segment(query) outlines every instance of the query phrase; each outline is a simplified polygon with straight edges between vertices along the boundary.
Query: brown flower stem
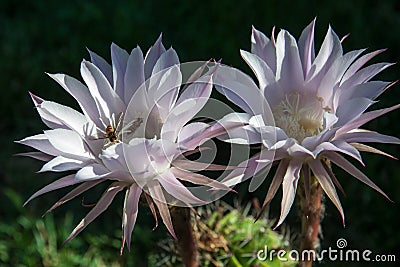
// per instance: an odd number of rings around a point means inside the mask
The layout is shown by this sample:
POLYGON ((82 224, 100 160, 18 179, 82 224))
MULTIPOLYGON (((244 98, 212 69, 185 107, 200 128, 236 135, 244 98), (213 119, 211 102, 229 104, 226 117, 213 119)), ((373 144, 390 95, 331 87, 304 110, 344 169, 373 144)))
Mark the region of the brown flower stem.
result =
POLYGON ((182 261, 185 267, 199 267, 197 246, 196 238, 194 234, 192 225, 191 220, 191 212, 189 208, 185 207, 174 207, 171 212, 172 214, 172 219, 177 239, 179 251, 182 258, 182 261))
POLYGON ((311 253, 303 253, 304 250, 310 251, 314 251, 316 256, 318 250, 320 246, 319 239, 319 235, 321 228, 320 224, 321 222, 324 210, 324 206, 322 201, 322 197, 323 191, 320 185, 317 180, 314 176, 310 176, 309 187, 309 194, 307 197, 305 187, 302 182, 300 185, 300 190, 298 191, 300 195, 300 209, 302 225, 301 234, 300 249, 302 253, 300 259, 303 259, 298 266, 305 267, 311 267, 313 264, 313 258, 311 253))

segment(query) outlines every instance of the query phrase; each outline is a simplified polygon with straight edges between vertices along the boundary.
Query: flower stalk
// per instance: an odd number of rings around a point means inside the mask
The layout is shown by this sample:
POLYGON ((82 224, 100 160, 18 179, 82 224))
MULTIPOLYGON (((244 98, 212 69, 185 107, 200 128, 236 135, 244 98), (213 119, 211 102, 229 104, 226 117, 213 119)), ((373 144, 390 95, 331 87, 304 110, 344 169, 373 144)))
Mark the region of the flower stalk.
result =
POLYGON ((182 261, 185 267, 199 267, 197 244, 196 238, 193 231, 190 208, 186 207, 173 207, 171 210, 172 219, 177 239, 179 251, 182 258, 182 261))
MULTIPOLYGON (((319 234, 321 231, 321 221, 323 217, 324 210, 323 197, 323 190, 321 186, 314 175, 309 178, 308 184, 309 188, 308 189, 304 182, 299 184, 303 187, 299 190, 300 200, 301 231, 300 250, 302 255, 304 255, 301 263, 300 264, 301 267, 311 267, 313 263, 312 253, 303 253, 303 251, 314 251, 316 256, 317 251, 320 246, 319 234)), ((302 175, 301 179, 304 180, 305 179, 302 175)))

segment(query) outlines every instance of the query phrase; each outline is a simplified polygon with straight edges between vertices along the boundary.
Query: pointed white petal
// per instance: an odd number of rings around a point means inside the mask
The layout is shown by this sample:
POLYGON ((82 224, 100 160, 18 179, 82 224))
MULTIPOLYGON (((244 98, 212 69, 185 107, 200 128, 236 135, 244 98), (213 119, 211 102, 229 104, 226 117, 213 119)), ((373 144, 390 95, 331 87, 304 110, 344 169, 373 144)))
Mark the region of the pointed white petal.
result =
POLYGON ((144 72, 145 70, 145 80, 147 80, 151 75, 153 71, 153 69, 157 61, 164 52, 166 51, 162 43, 162 37, 161 33, 159 37, 157 40, 154 45, 150 48, 145 57, 144 72))
POLYGON ((71 95, 75 98, 78 103, 84 114, 92 120, 97 125, 101 125, 99 118, 100 114, 95 101, 88 88, 79 81, 69 76, 62 74, 47 74, 57 82, 71 95))
POLYGON ((396 137, 381 134, 376 132, 368 131, 356 131, 352 132, 340 135, 341 136, 336 139, 343 140, 349 143, 356 142, 368 142, 385 143, 400 144, 400 139, 396 137))
POLYGON ((177 138, 178 134, 184 125, 190 120, 201 110, 208 100, 212 90, 212 82, 211 77, 208 77, 209 80, 200 82, 200 81, 192 84, 184 91, 178 100, 175 106, 168 115, 162 129, 161 135, 163 139, 171 140, 171 141, 175 142, 177 138))
POLYGON ((385 51, 387 49, 383 49, 375 51, 374 51, 365 55, 361 57, 350 66, 344 75, 341 81, 341 85, 350 78, 363 66, 370 60, 377 55, 385 51))
POLYGON ((71 130, 63 129, 56 129, 50 130, 44 132, 49 141, 53 147, 62 152, 64 156, 75 159, 79 159, 84 160, 93 159, 96 157, 91 154, 83 140, 81 136, 76 132, 71 130))
POLYGON ((287 216, 293 203, 296 194, 298 181, 299 180, 300 170, 302 165, 302 161, 291 160, 288 165, 283 179, 282 186, 283 192, 281 206, 281 214, 279 220, 274 229, 281 225, 287 216))
POLYGON ((372 111, 361 114, 358 118, 347 124, 342 127, 337 131, 336 136, 337 137, 349 131, 357 128, 374 119, 387 113, 396 109, 400 108, 400 104, 388 108, 377 110, 372 111))
POLYGON ((40 152, 28 152, 24 153, 19 153, 14 155, 17 156, 24 156, 32 158, 43 161, 49 161, 55 157, 51 155, 50 155, 40 152))
POLYGON ((373 153, 383 155, 391 158, 397 160, 397 158, 396 158, 391 155, 373 147, 364 144, 358 143, 350 143, 350 145, 351 145, 357 149, 359 151, 361 151, 373 153))
POLYGON ((360 70, 347 80, 343 82, 342 81, 341 87, 344 88, 350 88, 357 85, 362 83, 367 82, 379 73, 389 67, 395 64, 393 63, 377 63, 366 67, 360 70))
POLYGON ((120 192, 125 187, 118 183, 113 183, 107 190, 103 195, 96 205, 86 216, 75 228, 71 233, 68 238, 64 241, 63 246, 67 243, 82 231, 89 224, 102 213, 107 209, 118 192, 120 192))
POLYGON ((103 58, 94 52, 93 52, 88 49, 88 51, 90 55, 90 60, 93 64, 97 66, 107 79, 108 80, 111 85, 113 81, 112 66, 103 58))
POLYGON ((298 45, 300 57, 302 64, 304 77, 307 77, 307 75, 315 58, 314 39, 314 33, 315 23, 316 19, 314 19, 303 31, 299 38, 298 45))
POLYGON ((338 117, 338 120, 334 126, 336 127, 340 127, 360 117, 361 113, 362 115, 366 109, 374 103, 375 102, 367 98, 353 98, 355 99, 351 99, 344 103, 339 106, 336 112, 336 116, 338 117))
MULTIPOLYGON (((138 212, 138 207, 140 196, 142 192, 142 189, 138 186, 136 184, 132 184, 128 190, 127 191, 126 197, 124 202, 123 219, 123 240, 126 240, 126 245, 127 243, 128 250, 130 249, 131 237, 134 226, 135 225, 138 212)), ((121 252, 122 254, 122 249, 121 252)))
POLYGON ((302 87, 304 83, 304 79, 301 61, 300 60, 299 52, 296 41, 287 31, 283 30, 278 34, 278 36, 276 45, 277 63, 276 80, 278 81, 281 87, 285 92, 289 92, 298 91, 302 87))
POLYGON ((258 80, 260 89, 264 89, 265 88, 270 84, 275 82, 275 75, 269 66, 260 57, 256 55, 243 50, 240 50, 241 55, 242 57, 251 68, 258 80))
POLYGON ((332 180, 331 180, 329 175, 319 160, 312 160, 314 161, 309 161, 308 164, 321 186, 324 191, 328 196, 337 208, 339 211, 341 215, 343 224, 344 226, 344 213, 338 196, 332 180))
POLYGON ((389 200, 391 201, 389 197, 374 183, 364 174, 358 169, 343 157, 336 153, 330 153, 325 156, 335 164, 362 182, 374 189, 380 193, 389 200))
POLYGON ((46 211, 43 215, 44 216, 51 212, 58 207, 71 200, 77 196, 85 192, 96 185, 104 181, 102 180, 97 180, 95 181, 91 181, 85 182, 76 187, 72 190, 70 191, 60 199, 46 211))
POLYGON ((174 174, 169 171, 167 171, 157 176, 156 178, 162 186, 170 195, 179 200, 185 203, 192 205, 201 204, 205 204, 206 202, 193 195, 188 188, 185 187, 174 175, 174 174))
POLYGON ((193 149, 197 147, 197 145, 194 147, 187 147, 186 144, 188 141, 192 140, 194 136, 199 134, 209 127, 210 126, 206 123, 200 122, 192 122, 192 123, 185 125, 178 134, 177 141, 177 143, 189 149, 193 149))
POLYGON ((175 50, 171 47, 168 50, 161 54, 161 55, 154 66, 152 73, 152 75, 154 75, 159 72, 163 70, 167 69, 175 65, 179 65, 180 64, 178 55, 177 54, 175 50))
POLYGON ((264 60, 274 73, 276 72, 276 51, 274 42, 269 40, 263 33, 257 30, 253 27, 252 29, 251 42, 251 52, 255 54, 264 60))
POLYGON ((148 189, 150 194, 158 209, 161 217, 164 223, 164 224, 172 236, 176 239, 177 239, 174 230, 170 214, 165 198, 160 185, 158 182, 153 181, 153 182, 148 185, 148 189))
MULTIPOLYGON (((306 85, 306 89, 313 90, 313 88, 317 89, 322 79, 333 63, 336 59, 342 56, 342 48, 341 43, 338 37, 329 25, 327 33, 319 51, 311 67, 306 79, 307 83, 306 85)), ((311 93, 316 93, 315 91, 311 93)))
POLYGON ((164 121, 175 104, 178 96, 180 86, 182 82, 182 75, 178 66, 178 64, 168 69, 163 70, 156 75, 150 78, 150 86, 148 91, 148 95, 149 101, 156 104, 160 114, 161 119, 164 121), (156 85, 152 83, 153 79, 159 79, 159 81, 156 85))
POLYGON ((175 168, 171 168, 171 172, 179 179, 190 182, 194 184, 201 185, 205 185, 215 189, 220 189, 225 190, 232 191, 231 188, 220 182, 209 178, 206 176, 196 173, 188 171, 181 169, 178 167, 173 167, 175 168))
POLYGON ((29 92, 29 93, 40 116, 45 125, 52 129, 59 128, 67 128, 59 119, 51 114, 50 114, 45 110, 40 107, 40 106, 45 100, 29 92))
POLYGON ((218 91, 224 95, 233 103, 238 106, 244 111, 249 114, 253 115, 264 114, 265 106, 267 106, 262 92, 248 75, 240 71, 222 65, 218 67, 218 68, 213 76, 214 85, 218 91))
POLYGON ((117 95, 123 100, 123 99, 125 95, 124 89, 125 87, 124 82, 129 54, 123 49, 114 43, 112 43, 111 46, 112 72, 113 70, 113 88, 117 95))
POLYGON ((127 106, 132 97, 135 93, 143 84, 144 87, 144 64, 143 53, 138 45, 135 49, 133 49, 128 59, 124 80, 124 101, 127 106))
POLYGON ((289 161, 287 160, 281 160, 276 171, 274 176, 272 180, 265 198, 263 203, 262 208, 257 218, 258 219, 263 213, 270 202, 276 194, 283 181, 286 172, 288 167, 289 161))
POLYGON ((49 171, 60 172, 64 171, 75 170, 80 168, 86 164, 88 164, 80 160, 72 159, 61 156, 58 156, 48 162, 44 165, 43 166, 39 172, 44 172, 49 171))
POLYGON ((102 179, 115 180, 128 182, 132 182, 134 180, 133 179, 130 174, 125 171, 119 169, 110 171, 102 165, 100 164, 92 164, 82 168, 76 173, 75 177, 76 181, 89 181, 102 179))
POLYGON ((53 156, 57 156, 61 154, 62 152, 54 147, 49 141, 46 135, 44 134, 40 134, 32 136, 31 136, 15 142, 21 144, 29 146, 42 152, 53 156))
POLYGON ((81 135, 85 136, 84 128, 88 121, 84 115, 69 107, 50 101, 44 101, 37 107, 43 110, 47 113, 56 118, 66 126, 70 129, 75 131, 81 135))
POLYGON ((86 83, 87 84, 91 94, 95 100, 98 109, 101 116, 103 116, 107 118, 111 118, 111 114, 118 114, 123 111, 125 111, 125 105, 120 98, 112 88, 105 76, 101 72, 95 65, 87 61, 83 61, 81 65, 81 74, 86 83))
POLYGON ((30 197, 24 204, 24 206, 33 199, 39 196, 48 192, 52 191, 69 186, 77 183, 74 178, 75 176, 75 174, 71 174, 61 178, 51 183, 39 190, 30 197))
POLYGON ((326 142, 319 144, 313 152, 315 156, 315 158, 321 153, 332 151, 336 151, 350 156, 354 158, 364 165, 360 154, 357 149, 350 145, 346 142, 338 140, 339 141, 327 142, 326 142))

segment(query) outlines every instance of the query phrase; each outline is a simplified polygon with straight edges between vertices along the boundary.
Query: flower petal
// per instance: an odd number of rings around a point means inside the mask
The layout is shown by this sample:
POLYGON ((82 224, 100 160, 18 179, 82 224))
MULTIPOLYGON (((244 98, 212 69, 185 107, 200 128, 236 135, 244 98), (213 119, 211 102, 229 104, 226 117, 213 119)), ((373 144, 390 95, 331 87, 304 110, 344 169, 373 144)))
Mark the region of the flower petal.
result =
POLYGON ((344 154, 348 155, 354 158, 364 165, 360 154, 357 149, 350 145, 346 142, 337 140, 339 141, 327 142, 326 142, 319 144, 313 152, 315 156, 315 158, 320 154, 325 152, 334 151, 340 152, 344 154))
POLYGON ((300 59, 299 52, 296 41, 287 31, 281 30, 279 34, 278 34, 276 46, 277 62, 276 80, 278 81, 282 89, 286 92, 292 92, 300 89, 298 87, 303 85, 304 81, 302 66, 300 59))
POLYGON ((336 116, 338 117, 338 121, 336 122, 335 127, 340 127, 358 118, 366 109, 374 103, 375 102, 367 98, 354 98, 344 103, 339 106, 336 112, 336 116))
MULTIPOLYGON (((338 196, 332 180, 330 179, 329 175, 321 163, 320 160, 313 160, 308 162, 308 164, 317 179, 320 184, 322 188, 340 212, 342 219, 343 225, 345 224, 344 221, 344 213, 338 196)), ((330 155, 334 153, 329 154, 330 155)))
POLYGON ((180 86, 182 82, 182 74, 177 64, 168 69, 163 70, 156 75, 150 78, 150 84, 148 92, 148 98, 156 104, 160 114, 161 119, 164 121, 172 108, 175 104, 178 96, 180 86), (157 84, 153 84, 154 79, 159 80, 157 84))
POLYGON ((396 137, 381 134, 376 132, 368 131, 354 131, 356 132, 352 132, 341 135, 341 136, 336 139, 343 140, 349 143, 356 142, 368 142, 385 143, 400 144, 400 139, 396 137))
POLYGON ((105 167, 101 164, 92 164, 82 168, 76 173, 75 178, 76 181, 89 181, 103 179, 109 179, 128 182, 132 182, 133 180, 131 176, 128 172, 118 169, 110 171, 105 167))
POLYGON ((249 114, 245 113, 232 113, 225 116, 220 120, 218 122, 227 129, 228 129, 226 133, 219 136, 217 138, 226 142, 238 144, 248 144, 246 145, 252 144, 261 143, 263 139, 261 133, 252 125, 250 125, 250 121, 253 117, 249 114), (243 124, 243 127, 236 127, 230 130, 228 126, 232 124, 243 124))
POLYGON ((238 106, 244 111, 249 114, 254 115, 264 114, 265 106, 268 106, 264 98, 263 93, 257 86, 251 78, 246 74, 240 71, 231 68, 226 66, 220 65, 215 72, 213 76, 214 84, 217 90, 221 93, 229 100, 233 103, 238 106))
POLYGON ((208 170, 222 171, 225 170, 232 170, 238 168, 235 166, 228 166, 201 162, 189 160, 177 159, 172 162, 172 165, 180 169, 189 170, 199 171, 208 170))
POLYGON ((365 55, 361 57, 356 61, 348 68, 346 72, 343 76, 340 86, 346 81, 350 78, 363 66, 370 60, 377 55, 385 51, 387 49, 383 49, 375 51, 374 51, 365 55))
POLYGON ((347 80, 343 82, 342 81, 341 87, 344 88, 350 88, 359 84, 364 83, 368 81, 382 71, 391 66, 395 64, 393 63, 377 63, 366 67, 362 69, 357 72, 347 80))
POLYGON ((38 107, 38 109, 41 109, 52 116, 57 119, 70 129, 75 131, 81 135, 85 136, 84 128, 88 121, 84 115, 69 107, 50 101, 43 101, 38 107))
POLYGON ((71 174, 61 178, 51 183, 39 190, 35 193, 23 204, 24 206, 28 204, 31 200, 45 193, 52 191, 69 186, 75 184, 76 184, 76 182, 74 178, 75 176, 75 174, 71 174))
POLYGON ((332 106, 331 102, 336 91, 335 89, 339 82, 344 73, 355 59, 366 49, 361 49, 352 51, 351 51, 342 56, 338 57, 334 62, 322 79, 318 87, 317 92, 318 96, 325 100, 324 105, 328 106, 332 106))
POLYGON ((276 72, 276 51, 274 42, 272 41, 268 38, 261 32, 252 27, 251 44, 251 52, 255 54, 264 60, 274 73, 276 72))
POLYGON ((46 101, 30 92, 29 93, 40 116, 45 125, 52 129, 57 128, 67 128, 59 119, 51 114, 50 114, 41 108, 40 105, 46 101))
POLYGON ((95 101, 88 88, 79 81, 69 76, 62 74, 47 74, 62 86, 69 94, 75 98, 78 103, 84 114, 88 117, 97 125, 101 125, 99 118, 100 114, 95 101))
POLYGON ((336 137, 340 136, 340 135, 349 131, 357 128, 372 120, 385 114, 396 109, 400 108, 400 104, 388 108, 377 110, 376 110, 361 114, 358 118, 340 128, 336 133, 336 137))
POLYGON ((284 220, 289 212, 294 200, 296 194, 298 181, 300 177, 300 170, 302 165, 302 161, 291 160, 288 164, 285 175, 284 174, 282 185, 283 193, 281 205, 281 214, 278 222, 274 228, 275 229, 280 225, 281 225, 284 220))
POLYGON ((363 98, 374 99, 377 97, 386 90, 391 83, 387 82, 379 81, 371 81, 369 82, 360 84, 356 86, 349 88, 345 88, 341 93, 339 97, 338 102, 341 103, 345 102, 347 100, 354 98, 363 98))
POLYGON ((43 215, 44 217, 55 209, 60 206, 79 195, 93 187, 98 184, 104 181, 105 180, 94 180, 96 181, 91 181, 85 182, 75 188, 69 192, 64 196, 60 199, 46 211, 43 215))
POLYGON ((59 172, 65 171, 74 170, 78 169, 88 163, 86 163, 80 160, 72 159, 61 156, 58 156, 48 162, 44 165, 43 166, 39 172, 44 172, 48 171, 59 172))
POLYGON ((49 141, 53 147, 62 152, 62 155, 68 157, 72 159, 76 159, 85 161, 86 160, 96 158, 89 151, 81 136, 76 132, 71 130, 63 129, 56 129, 52 130, 48 130, 44 132, 49 141))
POLYGON ((93 52, 88 49, 87 49, 90 55, 90 61, 99 68, 99 69, 104 75, 107 79, 110 84, 112 84, 113 80, 113 76, 112 69, 111 65, 103 58, 94 52, 93 52))
POLYGON ((168 50, 161 54, 153 68, 152 75, 154 75, 159 72, 163 70, 167 69, 175 65, 178 65, 179 67, 180 61, 179 63, 179 58, 175 50, 171 47, 168 50))
POLYGON ((62 152, 54 147, 49 141, 49 140, 45 134, 39 134, 37 135, 31 136, 15 142, 21 144, 29 146, 51 156, 57 156, 61 154, 62 152))
POLYGON ((289 162, 289 161, 284 159, 280 161, 280 162, 274 176, 272 180, 266 196, 265 198, 260 212, 256 218, 258 220, 264 212, 268 205, 275 195, 283 181, 289 162))
POLYGON ((117 95, 118 95, 122 100, 125 95, 124 88, 125 88, 124 81, 127 67, 127 63, 129 56, 129 54, 123 49, 114 43, 112 43, 111 46, 111 58, 112 62, 113 82, 113 88, 117 95))
POLYGON ((342 56, 342 48, 341 43, 338 37, 329 25, 328 30, 320 49, 314 61, 306 78, 307 83, 306 85, 306 89, 311 90, 314 94, 314 88, 317 89, 321 81, 325 74, 331 66, 336 59, 342 56))
POLYGON ((193 139, 194 136, 201 133, 210 126, 209 125, 209 124, 201 122, 192 122, 192 123, 185 125, 178 134, 177 141, 177 143, 182 145, 183 146, 189 148, 187 149, 192 149, 196 148, 199 144, 198 145, 197 143, 195 147, 187 147, 187 142, 193 139))
POLYGON ((149 49, 145 57, 144 69, 145 75, 145 80, 147 80, 151 75, 153 71, 153 69, 157 61, 164 52, 166 51, 162 43, 162 35, 161 33, 159 37, 153 46, 149 49))
POLYGON ((142 191, 140 187, 133 183, 127 191, 124 203, 122 231, 123 231, 123 244, 121 248, 121 255, 123 251, 123 247, 125 240, 129 251, 130 249, 131 237, 132 233, 136 220, 138 212, 138 207, 139 201, 142 191))
POLYGON ((124 101, 127 106, 135 93, 141 86, 145 86, 144 84, 145 80, 144 75, 144 63, 143 54, 139 46, 132 50, 127 63, 125 75, 124 80, 124 101))
POLYGON ((40 152, 28 152, 24 153, 19 153, 14 155, 17 156, 23 156, 32 158, 43 161, 49 161, 54 158, 54 156, 50 155, 40 152))
POLYGON ((275 82, 275 75, 269 66, 260 57, 256 55, 243 50, 240 50, 241 55, 242 57, 251 68, 252 70, 256 76, 259 82, 259 86, 262 90, 268 86, 266 85, 268 85, 275 82))
POLYGON ((307 75, 315 58, 314 39, 314 32, 316 17, 303 31, 300 36, 298 43, 299 53, 302 64, 304 77, 307 77, 307 75))
POLYGON ((352 143, 349 145, 351 145, 357 149, 359 151, 361 151, 373 153, 383 155, 391 158, 397 160, 397 158, 396 158, 391 155, 373 147, 364 144, 356 143, 352 143))
POLYGON ((87 61, 83 61, 81 65, 81 74, 86 83, 87 84, 91 94, 96 101, 96 105, 98 109, 100 114, 107 118, 111 118, 111 114, 118 114, 126 109, 125 105, 120 98, 112 88, 108 81, 101 71, 93 64, 87 61))
POLYGON ((233 187, 235 185, 245 181, 255 175, 262 170, 267 167, 275 160, 279 160, 279 158, 274 158, 275 152, 273 151, 263 151, 262 153, 258 153, 249 159, 242 162, 238 164, 238 168, 234 170, 225 177, 223 178, 222 183, 229 187, 233 187))
POLYGON ((156 178, 162 186, 170 195, 179 200, 187 204, 193 205, 200 204, 204 204, 207 202, 205 201, 200 199, 192 194, 189 189, 182 184, 174 175, 172 172, 168 171, 165 172, 157 176, 156 178))
POLYGON ((203 175, 178 168, 171 168, 171 171, 174 175, 176 177, 179 179, 190 182, 194 184, 201 185, 205 185, 210 187, 212 188, 233 191, 231 188, 220 182, 216 180, 211 179, 203 175))
POLYGON ((157 206, 161 217, 164 223, 164 224, 170 233, 174 238, 175 239, 177 239, 176 235, 174 231, 169 210, 163 193, 160 185, 158 182, 152 181, 154 182, 148 184, 148 189, 151 196, 153 200, 157 206))
POLYGON ((103 195, 96 205, 86 216, 75 228, 71 233, 67 239, 63 242, 63 246, 67 243, 82 231, 89 224, 97 217, 106 210, 113 200, 117 193, 124 189, 124 186, 119 183, 114 183, 110 185, 110 186, 107 190, 103 195))
POLYGON ((176 105, 171 111, 168 115, 164 124, 162 128, 161 137, 164 139, 170 140, 174 142, 176 141, 178 134, 184 125, 190 120, 201 110, 208 100, 212 90, 212 82, 211 77, 208 77, 209 80, 205 81, 199 81, 191 84, 182 94, 178 100, 176 105))
POLYGON ((364 174, 343 157, 336 153, 330 153, 326 155, 326 157, 338 166, 359 180, 377 191, 390 201, 391 201, 389 197, 374 183, 364 174))

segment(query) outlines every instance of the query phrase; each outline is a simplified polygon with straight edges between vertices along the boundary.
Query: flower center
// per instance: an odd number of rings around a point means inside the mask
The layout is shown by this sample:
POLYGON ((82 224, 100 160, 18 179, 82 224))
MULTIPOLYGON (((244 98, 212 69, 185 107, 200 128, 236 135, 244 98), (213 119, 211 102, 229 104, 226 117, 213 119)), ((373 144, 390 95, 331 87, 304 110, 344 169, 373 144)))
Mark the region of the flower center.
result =
POLYGON ((324 111, 322 104, 322 99, 315 96, 307 95, 303 95, 296 92, 296 93, 286 95, 280 103, 273 109, 273 113, 276 124, 276 126, 282 129, 290 137, 294 138, 300 142, 305 138, 310 136, 317 135, 322 129, 322 123, 324 111))

